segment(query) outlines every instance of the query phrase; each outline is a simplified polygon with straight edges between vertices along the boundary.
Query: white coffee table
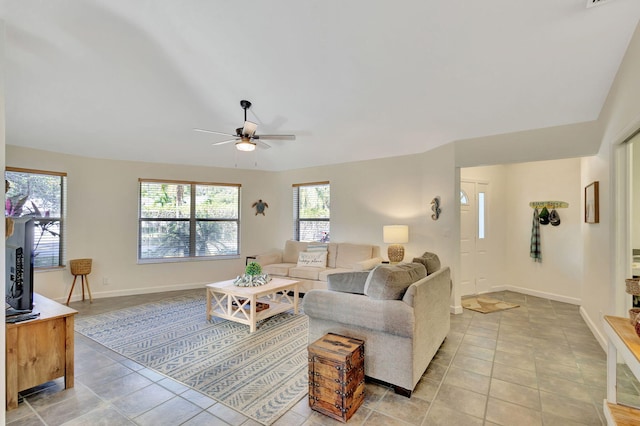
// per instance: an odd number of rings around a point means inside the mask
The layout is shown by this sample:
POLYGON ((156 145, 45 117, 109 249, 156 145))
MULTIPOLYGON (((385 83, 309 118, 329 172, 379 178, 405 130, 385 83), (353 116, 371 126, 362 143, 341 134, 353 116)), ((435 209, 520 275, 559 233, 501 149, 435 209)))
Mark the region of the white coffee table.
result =
POLYGON ((298 305, 299 297, 298 288, 299 282, 280 278, 274 278, 265 285, 254 287, 240 287, 233 284, 234 280, 230 280, 208 284, 206 285, 207 303, 207 321, 213 316, 249 325, 251 333, 255 331, 257 322, 293 308, 294 313, 298 314, 298 305), (257 311, 256 307, 259 302, 270 305, 266 309, 257 311), (293 295, 289 296, 289 291, 293 291, 293 295))

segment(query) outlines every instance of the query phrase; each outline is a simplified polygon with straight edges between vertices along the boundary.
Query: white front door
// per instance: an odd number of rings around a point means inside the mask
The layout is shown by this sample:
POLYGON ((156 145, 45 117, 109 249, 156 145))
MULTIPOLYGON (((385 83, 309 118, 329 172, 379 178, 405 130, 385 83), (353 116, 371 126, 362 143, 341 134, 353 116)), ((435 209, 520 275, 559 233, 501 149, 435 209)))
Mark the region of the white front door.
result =
POLYGON ((475 294, 488 290, 488 276, 487 223, 488 183, 469 181, 461 181, 460 207, 461 211, 461 216, 460 232, 461 236, 460 247, 461 283, 460 287, 462 296, 475 294))

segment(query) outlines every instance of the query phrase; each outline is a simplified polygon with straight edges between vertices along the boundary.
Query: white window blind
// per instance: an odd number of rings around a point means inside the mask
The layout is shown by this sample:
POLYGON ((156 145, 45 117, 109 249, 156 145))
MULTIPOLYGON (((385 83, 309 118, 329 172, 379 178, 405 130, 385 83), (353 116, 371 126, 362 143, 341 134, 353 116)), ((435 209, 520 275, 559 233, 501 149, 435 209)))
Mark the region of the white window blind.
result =
POLYGON ((139 205, 139 245, 138 260, 213 257, 235 255, 239 255, 240 201, 240 185, 232 184, 162 181, 140 179, 139 205))
POLYGON ((316 182, 318 183, 296 184, 293 185, 294 225, 294 239, 300 241, 317 241, 326 242, 330 241, 330 182, 316 182))
POLYGON ((7 167, 5 173, 5 184, 8 188, 5 194, 5 216, 10 217, 32 217, 34 221, 34 268, 44 269, 64 266, 66 258, 65 243, 66 175, 67 173, 7 167))

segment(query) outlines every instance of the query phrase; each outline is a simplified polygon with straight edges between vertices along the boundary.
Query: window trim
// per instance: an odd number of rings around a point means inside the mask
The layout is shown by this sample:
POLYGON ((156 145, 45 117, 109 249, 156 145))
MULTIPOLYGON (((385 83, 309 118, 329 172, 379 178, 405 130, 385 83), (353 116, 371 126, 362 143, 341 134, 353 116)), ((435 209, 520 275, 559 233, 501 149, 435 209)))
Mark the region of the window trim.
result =
POLYGON ((137 264, 166 263, 221 260, 226 259, 236 259, 241 257, 241 191, 242 185, 237 183, 210 182, 166 179, 144 178, 138 178, 138 211, 137 218, 138 226, 137 239, 137 264), (233 222, 237 223, 237 253, 233 254, 201 256, 191 255, 183 257, 151 258, 141 258, 142 244, 141 223, 146 221, 162 221, 185 222, 189 222, 189 238, 190 252, 195 243, 196 235, 194 231, 198 221, 209 222, 233 222), (192 193, 190 199, 195 201, 190 204, 190 218, 142 218, 141 191, 141 185, 144 183, 150 183, 176 185, 190 185, 192 192, 195 191, 196 186, 236 187, 238 190, 238 214, 237 219, 198 219, 196 216, 196 207, 195 198, 192 193))
POLYGON ((66 237, 66 228, 67 198, 68 185, 67 180, 68 174, 65 172, 61 172, 49 170, 44 170, 28 168, 5 166, 5 181, 7 172, 33 174, 53 176, 60 177, 62 186, 60 196, 60 218, 47 218, 46 221, 59 221, 60 225, 59 224, 60 231, 58 251, 59 261, 57 266, 42 266, 36 267, 34 264, 34 272, 44 272, 66 268, 67 264, 66 237))
MULTIPOLYGON (((318 182, 296 183, 292 184, 292 188, 296 189, 298 192, 295 196, 294 200, 293 211, 294 216, 293 231, 293 239, 296 241, 300 241, 300 225, 301 219, 299 216, 300 207, 299 209, 299 187, 319 186, 328 185, 330 190, 330 181, 316 181, 318 182)), ((302 221, 307 222, 328 222, 330 227, 330 220, 331 218, 329 214, 329 218, 310 218, 302 219, 302 221)))

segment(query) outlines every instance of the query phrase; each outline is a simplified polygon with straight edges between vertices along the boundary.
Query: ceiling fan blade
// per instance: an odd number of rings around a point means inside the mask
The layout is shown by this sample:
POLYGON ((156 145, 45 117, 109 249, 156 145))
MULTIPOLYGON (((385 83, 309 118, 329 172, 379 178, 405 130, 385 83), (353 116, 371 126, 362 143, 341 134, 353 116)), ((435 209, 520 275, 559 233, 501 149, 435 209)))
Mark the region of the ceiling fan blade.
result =
POLYGON ((270 145, 266 143, 261 141, 258 139, 253 139, 253 142, 257 143, 255 144, 257 145, 264 149, 270 149, 271 147, 270 145))
POLYGON ((249 121, 245 121, 244 126, 242 131, 242 135, 253 136, 254 136, 255 132, 257 128, 257 124, 249 121))
POLYGON ((209 130, 203 129, 195 128, 192 130, 200 132, 209 133, 215 134, 229 136, 234 137, 237 135, 227 133, 209 130))
POLYGON ((216 146, 225 144, 233 142, 235 142, 239 139, 232 139, 223 141, 220 142, 212 143, 212 146, 216 146))
POLYGON ((295 140, 297 136, 293 135, 257 135, 253 137, 256 138, 267 140, 295 140))

